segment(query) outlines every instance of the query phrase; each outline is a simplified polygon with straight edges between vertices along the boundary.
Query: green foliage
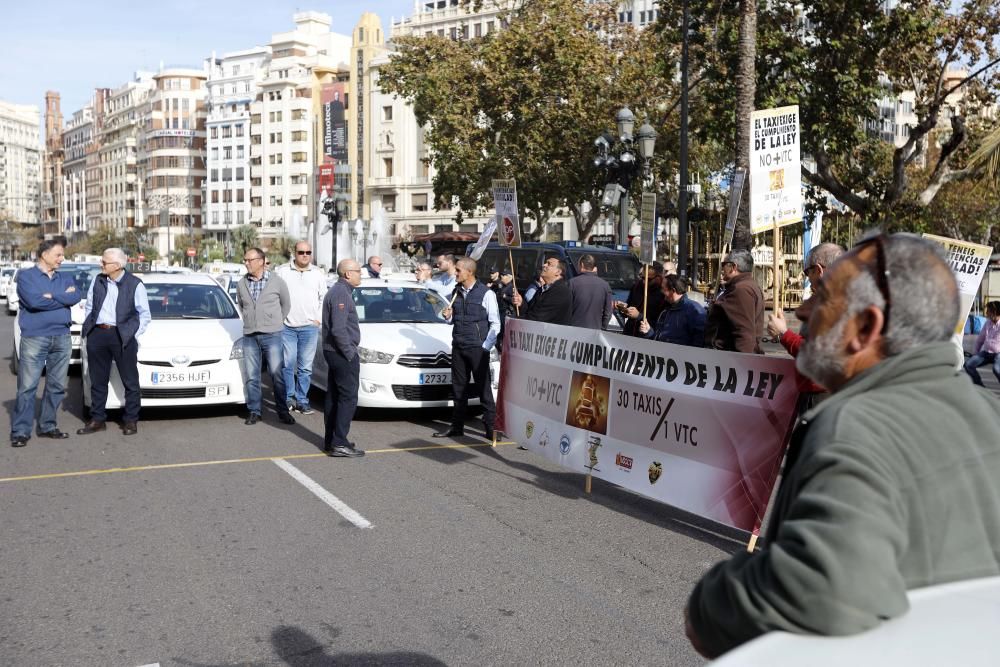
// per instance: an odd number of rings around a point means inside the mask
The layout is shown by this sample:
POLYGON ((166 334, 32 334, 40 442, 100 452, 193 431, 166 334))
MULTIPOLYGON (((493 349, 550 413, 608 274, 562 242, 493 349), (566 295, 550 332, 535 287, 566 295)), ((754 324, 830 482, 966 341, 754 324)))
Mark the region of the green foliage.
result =
POLYGON ((240 225, 232 229, 231 236, 234 253, 239 253, 241 259, 248 248, 256 247, 259 241, 259 237, 256 227, 249 225, 240 225))

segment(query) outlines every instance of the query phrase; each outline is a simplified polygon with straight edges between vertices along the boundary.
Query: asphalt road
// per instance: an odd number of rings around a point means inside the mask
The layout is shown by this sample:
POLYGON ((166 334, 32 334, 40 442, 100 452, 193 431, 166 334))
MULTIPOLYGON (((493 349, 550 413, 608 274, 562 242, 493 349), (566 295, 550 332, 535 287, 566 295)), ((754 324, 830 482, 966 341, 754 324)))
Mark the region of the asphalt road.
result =
MULTIPOLYGON (((126 439, 118 430, 56 442, 33 438, 24 449, 0 448, 0 666, 166 666, 390 664, 429 665, 602 664, 702 665, 684 638, 681 614, 690 587, 711 564, 744 547, 736 534, 708 526, 693 517, 594 479, 592 494, 583 494, 583 480, 509 444, 492 449, 474 436, 449 445, 428 437, 447 422, 447 411, 361 414, 351 433, 369 455, 361 460, 328 459, 320 454, 323 415, 316 413, 284 428, 267 408, 264 423, 247 428, 238 409, 144 410, 138 435, 126 439), (297 469, 334 498, 321 499, 292 476, 297 469), (353 523, 331 505, 356 511, 353 523)), ((58 426, 73 433, 82 423, 81 381, 76 370, 58 426)), ((0 369, 0 392, 9 416, 17 382, 7 369, 0 369)), ((10 341, 13 319, 0 314, 0 341, 10 341)), ((467 432, 481 430, 472 420, 467 432)))

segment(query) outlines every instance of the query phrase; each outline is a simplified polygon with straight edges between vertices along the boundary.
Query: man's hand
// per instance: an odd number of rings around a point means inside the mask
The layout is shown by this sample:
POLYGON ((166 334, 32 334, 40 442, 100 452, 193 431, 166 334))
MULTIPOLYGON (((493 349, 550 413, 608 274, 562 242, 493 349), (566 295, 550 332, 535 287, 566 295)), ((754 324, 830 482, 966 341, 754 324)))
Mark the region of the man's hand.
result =
POLYGON ((310 320, 314 325, 318 327, 321 326, 321 321, 317 320, 310 320))
POLYGON ((783 312, 780 308, 773 311, 768 317, 767 330, 770 335, 776 338, 784 334, 788 329, 787 322, 784 317, 783 312))
POLYGON ((685 633, 688 639, 695 651, 704 657, 712 658, 703 646, 700 639, 695 632, 691 624, 687 608, 685 607, 684 615, 685 621, 685 633))
POLYGON ((523 304, 523 299, 519 293, 515 292, 511 298, 511 302, 517 307, 523 304))
POLYGON ((640 315, 638 310, 634 307, 626 307, 625 314, 631 319, 639 319, 640 315))
POLYGON ((72 285, 66 289, 66 293, 72 293, 76 291, 76 287, 72 285))
POLYGON ((51 293, 43 293, 42 296, 47 299, 52 299, 53 297, 51 293))
POLYGON ((639 325, 639 329, 640 333, 645 334, 649 332, 650 326, 647 320, 643 319, 639 325))
POLYGON ((441 313, 442 317, 446 319, 451 319, 453 312, 451 307, 446 307, 441 313))

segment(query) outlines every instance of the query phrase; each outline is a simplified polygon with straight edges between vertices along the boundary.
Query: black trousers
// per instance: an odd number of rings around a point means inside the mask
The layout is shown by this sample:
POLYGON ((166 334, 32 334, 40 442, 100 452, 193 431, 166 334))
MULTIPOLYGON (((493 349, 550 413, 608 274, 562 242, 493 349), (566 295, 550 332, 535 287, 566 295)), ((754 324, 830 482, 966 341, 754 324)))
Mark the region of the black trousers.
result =
POLYGON ((324 415, 325 429, 324 444, 326 449, 341 446, 351 447, 348 435, 358 401, 360 359, 357 353, 350 361, 338 351, 334 351, 324 347, 322 351, 328 367, 327 387, 324 405, 324 415))
POLYGON ((452 420, 452 429, 463 430, 469 395, 478 396, 483 407, 483 422, 487 430, 493 430, 496 416, 495 404, 490 381, 489 352, 480 347, 452 347, 452 386, 454 406, 452 420))
POLYGON ((86 338, 91 388, 91 420, 96 421, 106 421, 106 406, 112 361, 116 365, 124 388, 125 395, 124 422, 137 422, 139 416, 141 400, 139 377, 137 362, 138 344, 134 336, 127 346, 122 346, 117 328, 107 328, 95 327, 86 338))

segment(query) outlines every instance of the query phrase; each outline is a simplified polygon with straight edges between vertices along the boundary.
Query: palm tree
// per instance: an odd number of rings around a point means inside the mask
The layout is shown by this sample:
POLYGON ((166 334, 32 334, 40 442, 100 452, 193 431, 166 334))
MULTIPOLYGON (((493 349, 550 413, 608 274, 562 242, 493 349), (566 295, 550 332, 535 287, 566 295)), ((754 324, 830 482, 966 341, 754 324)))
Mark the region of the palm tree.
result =
POLYGON ((258 243, 258 233, 256 228, 251 225, 241 225, 232 229, 231 235, 235 247, 240 248, 240 254, 245 253, 248 248, 256 247, 258 243))
POLYGON ((982 144, 975 153, 971 156, 967 165, 967 169, 974 169, 983 168, 986 179, 990 180, 995 185, 1000 185, 1000 125, 985 137, 982 144))
MULTIPOLYGON (((750 132, 750 118, 755 106, 756 78, 755 66, 757 23, 757 0, 740 0, 740 17, 738 43, 738 62, 735 82, 736 86, 736 168, 743 167, 749 174, 750 132)), ((743 189, 743 196, 734 236, 732 249, 749 249, 752 245, 752 236, 750 232, 749 197, 749 187, 743 189)))

